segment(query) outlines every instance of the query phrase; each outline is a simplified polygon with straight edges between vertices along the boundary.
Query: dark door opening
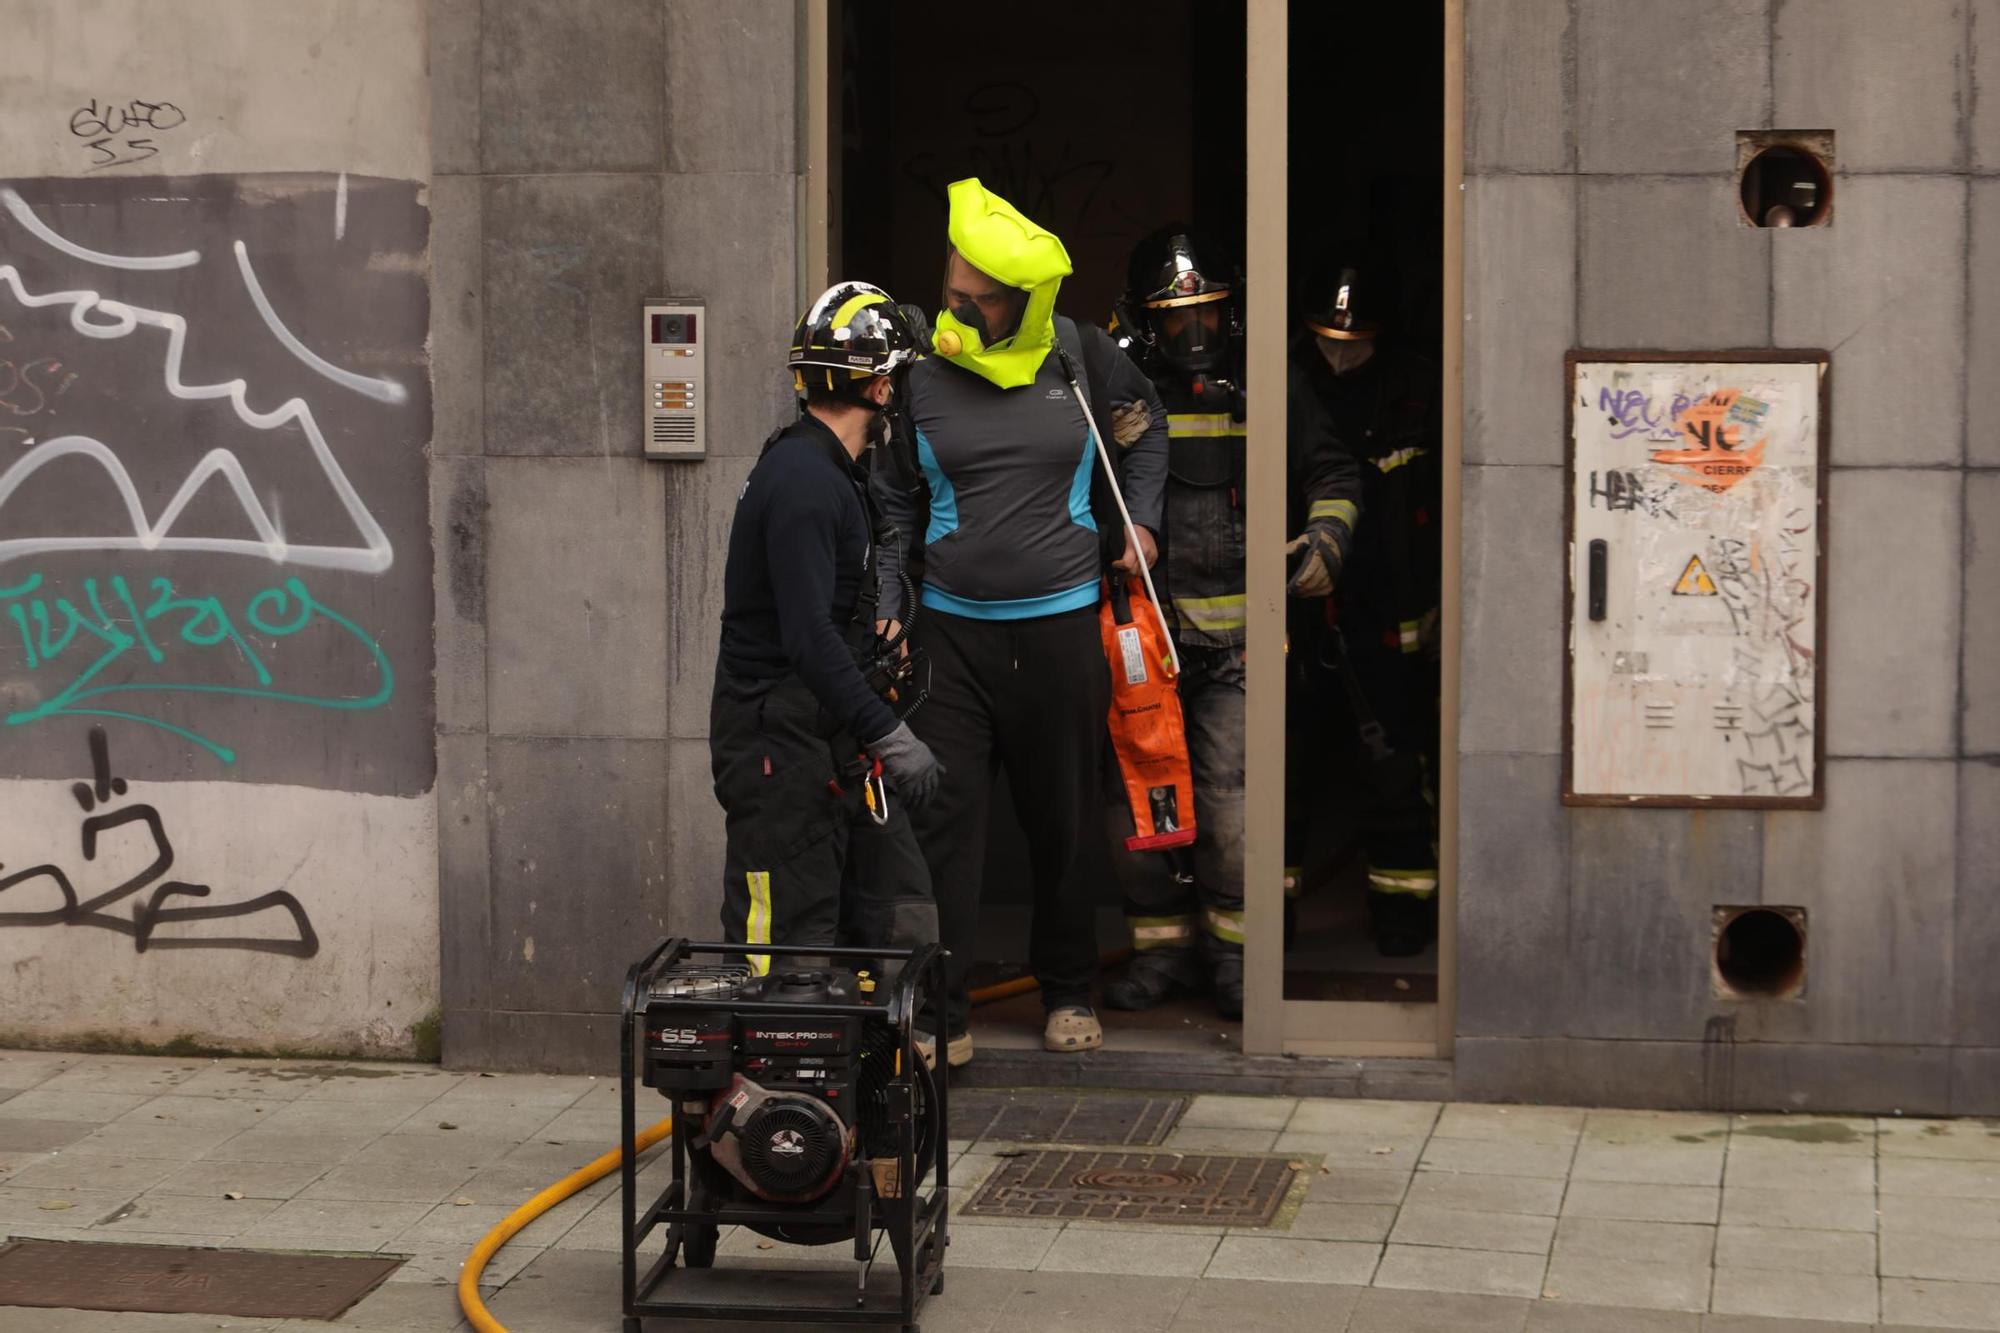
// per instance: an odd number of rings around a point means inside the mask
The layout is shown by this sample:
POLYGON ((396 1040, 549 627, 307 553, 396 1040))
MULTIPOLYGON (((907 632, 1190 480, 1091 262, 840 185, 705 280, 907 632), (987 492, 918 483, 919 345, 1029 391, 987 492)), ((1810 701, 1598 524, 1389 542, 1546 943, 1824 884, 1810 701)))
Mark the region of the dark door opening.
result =
MULTIPOLYGON (((1009 8, 1006 41, 934 6, 846 4, 839 38, 835 275, 868 280, 935 313, 942 283, 948 182, 974 175, 1062 238, 1075 266, 1058 299, 1060 313, 1104 326, 1123 287, 1132 245, 1166 221, 1187 220, 1241 268, 1245 201, 1244 0, 1076 4, 1029 0, 1009 8)), ((1292 6, 1291 146, 1292 328, 1322 293, 1324 261, 1337 253, 1365 254, 1386 290, 1396 338, 1436 364, 1441 276, 1442 6, 1348 7, 1292 6)), ((1435 997, 1435 944, 1413 957, 1382 961, 1375 953, 1365 906, 1366 782, 1345 697, 1332 677, 1290 676, 1287 690, 1307 696, 1287 761, 1305 886, 1288 933, 1286 996, 1297 999, 1429 1000, 1435 997)), ((1032 894, 1025 846, 1003 784, 990 813, 977 986, 1023 973, 1032 894)), ((1205 996, 1190 996, 1141 1015, 1102 1011, 1110 1049, 1235 1050, 1237 1025, 1219 1021, 1205 996)), ((1093 840, 1073 890, 1095 900, 1101 952, 1128 944, 1106 840, 1093 840)), ((975 1033, 981 1047, 1039 1044, 1040 1006, 1028 995, 980 1009, 975 1033)), ((1433 672, 1426 709, 1434 748, 1437 697, 1433 672)), ((1259 540, 1277 525, 1250 524, 1259 540)))

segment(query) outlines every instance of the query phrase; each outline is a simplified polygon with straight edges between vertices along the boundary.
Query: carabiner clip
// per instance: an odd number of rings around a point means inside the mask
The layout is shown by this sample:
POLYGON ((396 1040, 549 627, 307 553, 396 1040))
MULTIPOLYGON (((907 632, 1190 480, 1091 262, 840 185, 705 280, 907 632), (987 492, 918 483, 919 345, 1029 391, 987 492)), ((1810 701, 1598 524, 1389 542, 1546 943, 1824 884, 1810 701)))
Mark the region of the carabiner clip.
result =
POLYGON ((864 800, 871 818, 877 826, 885 826, 889 817, 888 792, 880 762, 876 760, 863 782, 864 800))

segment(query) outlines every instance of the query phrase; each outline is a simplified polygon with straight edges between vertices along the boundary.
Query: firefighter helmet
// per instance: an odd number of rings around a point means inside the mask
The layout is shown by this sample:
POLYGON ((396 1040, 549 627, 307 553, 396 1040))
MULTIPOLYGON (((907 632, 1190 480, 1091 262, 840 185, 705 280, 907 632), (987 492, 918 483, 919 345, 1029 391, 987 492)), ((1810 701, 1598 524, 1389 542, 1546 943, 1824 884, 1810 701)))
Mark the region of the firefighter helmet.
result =
POLYGON ((792 338, 787 364, 795 373, 800 390, 823 388, 840 396, 859 397, 857 382, 876 376, 891 375, 916 359, 919 344, 906 314, 880 289, 868 283, 847 280, 828 288, 800 318, 792 338))
POLYGON ((1212 262, 1217 255, 1185 226, 1177 223, 1158 230, 1137 244, 1129 260, 1127 293, 1121 304, 1121 324, 1130 324, 1130 332, 1176 369, 1190 374, 1212 371, 1225 365, 1236 329, 1236 279, 1229 267, 1204 263, 1203 251, 1212 262))

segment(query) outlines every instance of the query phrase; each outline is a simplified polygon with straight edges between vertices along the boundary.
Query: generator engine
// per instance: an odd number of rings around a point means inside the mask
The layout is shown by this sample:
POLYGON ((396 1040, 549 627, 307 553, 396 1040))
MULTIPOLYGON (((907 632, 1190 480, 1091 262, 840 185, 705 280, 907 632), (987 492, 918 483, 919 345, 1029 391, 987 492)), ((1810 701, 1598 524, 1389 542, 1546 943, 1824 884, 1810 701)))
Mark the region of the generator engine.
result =
MULTIPOLYGON (((793 1206, 799 1213, 797 1222, 744 1224, 790 1243, 832 1243, 851 1237, 851 1192, 840 1188, 856 1159, 895 1156, 887 1102, 888 1085, 900 1072, 898 1043, 883 1003, 881 1019, 816 1015, 813 1006, 877 1006, 878 982, 862 971, 793 968, 755 976, 746 964, 690 961, 661 973, 651 986, 644 1021, 643 1082, 672 1099, 702 1194, 714 1200, 793 1206), (768 1005, 797 1005, 797 1017, 770 1014, 768 1005), (760 1005, 756 1013, 740 1011, 747 1001, 760 1005)), ((927 1132, 921 1158, 926 1164, 936 1139, 927 1132)))

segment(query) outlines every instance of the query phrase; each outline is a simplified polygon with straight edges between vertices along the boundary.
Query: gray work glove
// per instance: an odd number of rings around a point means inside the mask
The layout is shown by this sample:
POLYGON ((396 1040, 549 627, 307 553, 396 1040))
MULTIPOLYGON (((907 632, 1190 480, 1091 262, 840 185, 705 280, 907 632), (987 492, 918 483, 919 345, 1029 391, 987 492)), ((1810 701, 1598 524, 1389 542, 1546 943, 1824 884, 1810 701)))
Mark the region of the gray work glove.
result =
POLYGON ((1308 526, 1304 533, 1288 546, 1288 552, 1304 549, 1307 553, 1286 589, 1292 597, 1317 598, 1331 595, 1338 581, 1342 564, 1341 550, 1331 524, 1315 523, 1308 526))
POLYGON ((1150 409, 1142 399, 1114 407, 1110 414, 1109 428, 1113 439, 1120 448, 1129 448, 1136 444, 1150 426, 1152 421, 1150 409))
POLYGON ((928 746, 916 736, 906 723, 901 723, 892 732, 868 745, 867 749, 882 765, 884 773, 899 793, 913 808, 922 806, 935 795, 945 771, 928 746))

